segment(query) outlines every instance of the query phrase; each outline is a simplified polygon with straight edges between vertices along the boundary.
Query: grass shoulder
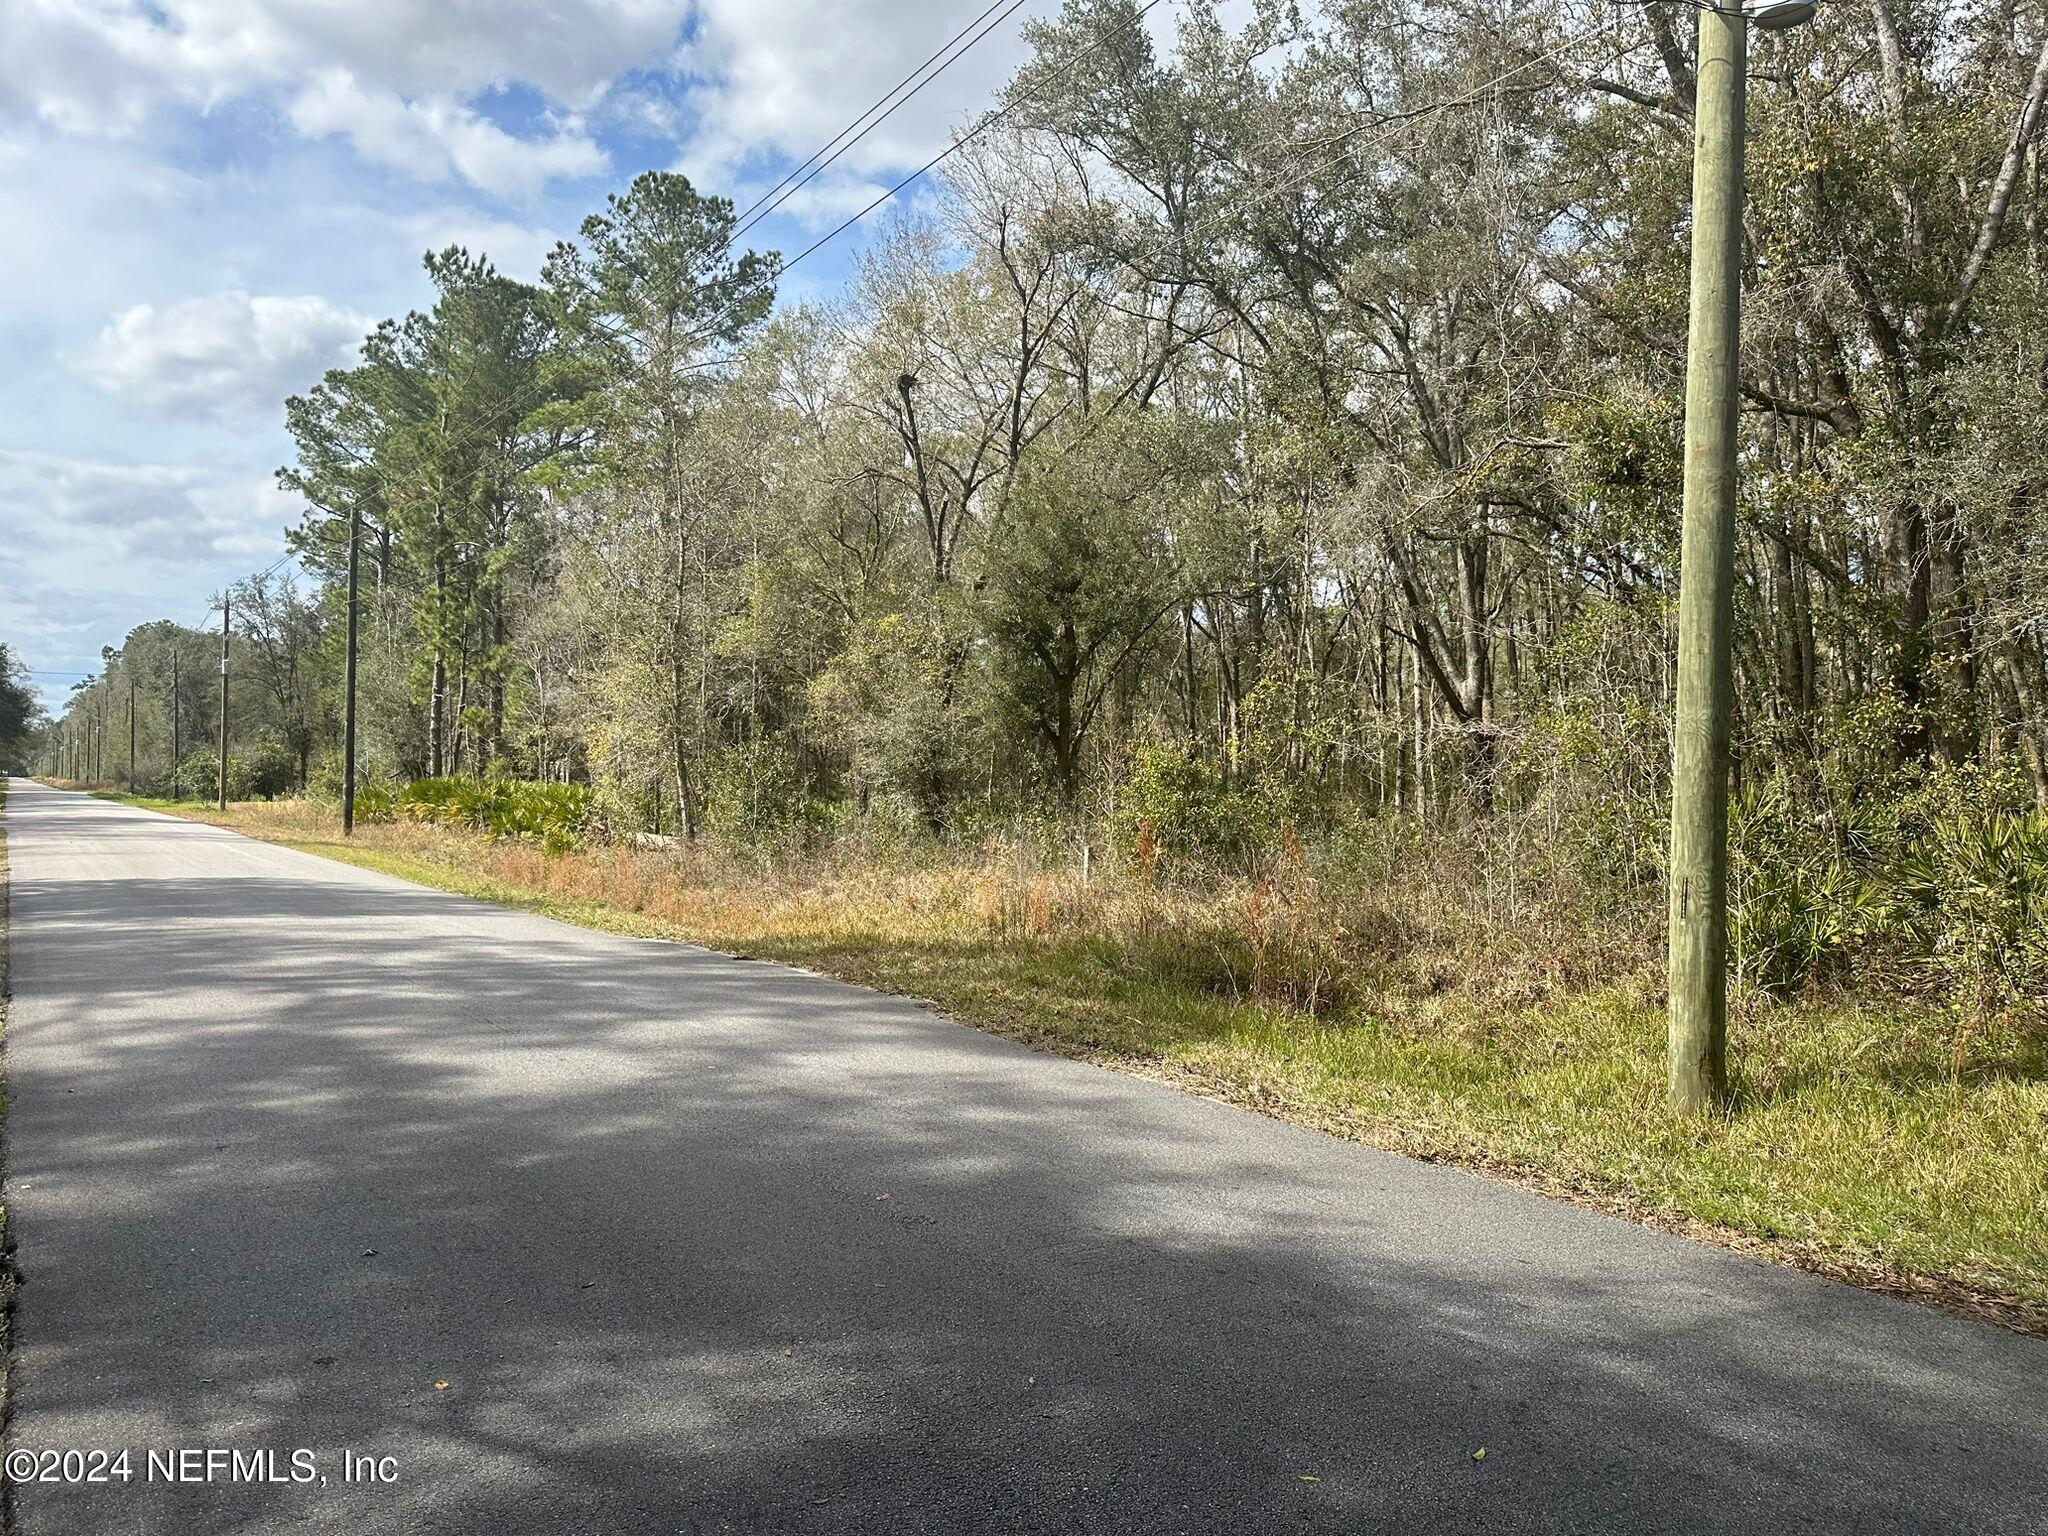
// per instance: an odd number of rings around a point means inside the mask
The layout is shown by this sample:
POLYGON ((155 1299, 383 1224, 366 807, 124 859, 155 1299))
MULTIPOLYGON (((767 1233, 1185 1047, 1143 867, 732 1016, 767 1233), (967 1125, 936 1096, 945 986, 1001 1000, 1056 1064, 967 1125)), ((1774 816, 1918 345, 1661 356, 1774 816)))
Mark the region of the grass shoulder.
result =
POLYGON ((1355 972, 1341 1006, 1261 995, 1193 895, 1091 889, 986 863, 776 870, 687 853, 612 848, 562 854, 437 826, 374 824, 344 842, 331 814, 307 805, 165 804, 109 795, 422 884, 616 933, 673 939, 810 969, 924 1001, 957 1020, 1034 1045, 1411 1156, 1456 1163, 1616 1215, 2031 1332, 2048 1333, 2048 1093, 2038 1061, 1986 1050, 1959 1068, 1945 1031, 1907 1005, 1831 996, 1743 1006, 1736 1028, 1737 1104, 1726 1116, 1681 1122, 1663 1111, 1661 1007, 1648 974, 1525 988, 1443 981, 1449 960, 1429 954, 1355 972))

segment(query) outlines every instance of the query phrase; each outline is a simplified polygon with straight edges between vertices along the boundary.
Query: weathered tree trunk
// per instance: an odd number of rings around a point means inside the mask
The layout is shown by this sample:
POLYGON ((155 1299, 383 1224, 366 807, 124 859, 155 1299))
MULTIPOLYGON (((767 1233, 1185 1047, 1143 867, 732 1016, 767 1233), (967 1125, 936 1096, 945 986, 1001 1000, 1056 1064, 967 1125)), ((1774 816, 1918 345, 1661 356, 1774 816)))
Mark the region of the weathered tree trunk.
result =
POLYGON ((504 600, 502 586, 497 586, 492 594, 489 640, 488 669, 490 693, 490 714, 489 729, 479 746, 479 772, 489 773, 503 743, 505 720, 505 689, 503 655, 505 640, 504 600))
POLYGON ((2014 738, 2023 758, 2028 763, 2037 807, 2048 812, 2048 702, 2030 674, 2025 655, 2002 650, 1994 656, 1993 665, 2010 694, 2015 723, 2014 738))
POLYGON ((698 828, 687 743, 679 730, 674 743, 674 774, 678 821, 682 836, 687 840, 694 840, 698 828))
POLYGON ((445 703, 447 680, 445 657, 438 642, 435 647, 430 701, 429 744, 429 772, 432 777, 443 777, 445 764, 444 755, 445 703))

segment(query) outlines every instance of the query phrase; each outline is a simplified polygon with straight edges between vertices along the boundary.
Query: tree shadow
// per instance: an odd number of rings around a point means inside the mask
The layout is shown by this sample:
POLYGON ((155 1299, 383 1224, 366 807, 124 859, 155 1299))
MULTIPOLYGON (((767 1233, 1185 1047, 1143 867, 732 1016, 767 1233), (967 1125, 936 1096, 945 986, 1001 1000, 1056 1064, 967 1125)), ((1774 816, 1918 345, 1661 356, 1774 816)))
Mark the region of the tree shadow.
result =
POLYGON ((8 1201, 22 1268, 10 1438, 16 1446, 311 1446, 331 1485, 20 1488, 20 1532, 894 1532, 2042 1530, 2048 1516, 2048 1347, 1014 1046, 875 993, 682 945, 593 934, 126 809, 42 792, 13 800, 15 1015, 9 1036, 8 1201), (342 1485, 340 1450, 397 1457, 395 1485, 342 1485))

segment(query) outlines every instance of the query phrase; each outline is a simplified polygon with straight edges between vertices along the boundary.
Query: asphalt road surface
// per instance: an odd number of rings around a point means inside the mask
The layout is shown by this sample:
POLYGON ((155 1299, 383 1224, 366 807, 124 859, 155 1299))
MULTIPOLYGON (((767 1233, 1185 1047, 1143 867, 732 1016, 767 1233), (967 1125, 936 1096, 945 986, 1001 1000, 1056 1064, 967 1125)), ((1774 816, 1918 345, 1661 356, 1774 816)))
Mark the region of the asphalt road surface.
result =
POLYGON ((15 999, 7 1044, 6 1200, 19 1271, 9 1447, 131 1452, 128 1482, 17 1486, 11 1510, 21 1536, 130 1533, 1159 1532, 2048 1532, 2048 1346, 1007 1044, 877 993, 685 946, 605 936, 19 780, 9 785, 15 999), (196 1483, 203 1450, 277 1453, 196 1483), (378 1480, 345 1481, 343 1453, 373 1460, 378 1480))

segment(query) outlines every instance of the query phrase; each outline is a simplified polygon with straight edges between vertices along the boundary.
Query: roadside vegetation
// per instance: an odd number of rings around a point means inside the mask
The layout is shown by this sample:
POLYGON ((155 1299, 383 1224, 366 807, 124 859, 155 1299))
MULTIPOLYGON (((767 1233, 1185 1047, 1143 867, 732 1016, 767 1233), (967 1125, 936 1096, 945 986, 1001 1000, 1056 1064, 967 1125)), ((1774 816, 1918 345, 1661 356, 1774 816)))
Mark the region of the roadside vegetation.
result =
MULTIPOLYGON (((946 1014, 1012 1037, 1400 1152, 1463 1163, 1529 1181, 1550 1193, 1893 1292, 1930 1298, 2033 1331, 2048 1329, 2048 1030, 2015 992, 1979 1010, 2004 982, 1937 982, 1911 940, 1915 915, 1829 959, 1838 979, 1743 989, 1734 1026, 1735 1100, 1726 1115, 1694 1123, 1672 1119, 1663 1104, 1661 978, 1652 880, 1617 903, 1532 874, 1526 840, 1452 842, 1394 824, 1370 824, 1311 848, 1283 840, 1260 871, 1230 876, 1177 863, 1144 837, 1082 857, 1061 843, 990 839, 973 846, 729 847, 708 839, 661 848, 602 841, 576 816, 541 834, 488 837, 441 786, 426 786, 342 841, 333 805, 139 802, 406 878, 614 931, 678 938, 810 968, 929 1001, 946 1014)), ((1998 951, 1995 926, 1955 937, 1955 965, 1998 951)), ((1786 981, 1784 944, 1775 939, 1750 967, 1786 981)), ((2006 932, 2023 949, 2041 940, 2036 926, 2006 932)))
POLYGON ((565 236, 533 283, 460 246, 427 257, 419 306, 285 403, 291 558, 231 588, 228 636, 163 620, 135 627, 20 751, 51 775, 178 798, 211 792, 223 686, 235 825, 500 898, 816 966, 931 999, 970 1021, 1406 1150, 1487 1164, 1660 1221, 1706 1223, 1878 1283, 2041 1310, 2048 1293, 2048 202, 2038 155, 2048 89, 2048 10, 1898 0, 1753 42, 1736 557, 1733 1099, 1699 1126, 1663 1116, 1660 967, 1681 493, 1693 65, 1683 7, 1377 5, 1187 12, 1168 40, 1127 0, 1076 0, 1034 24, 1001 121, 959 145, 928 199, 877 225, 842 289, 799 304, 733 204, 667 172, 637 176, 565 236), (360 839, 335 847, 350 547, 358 549, 360 839))

